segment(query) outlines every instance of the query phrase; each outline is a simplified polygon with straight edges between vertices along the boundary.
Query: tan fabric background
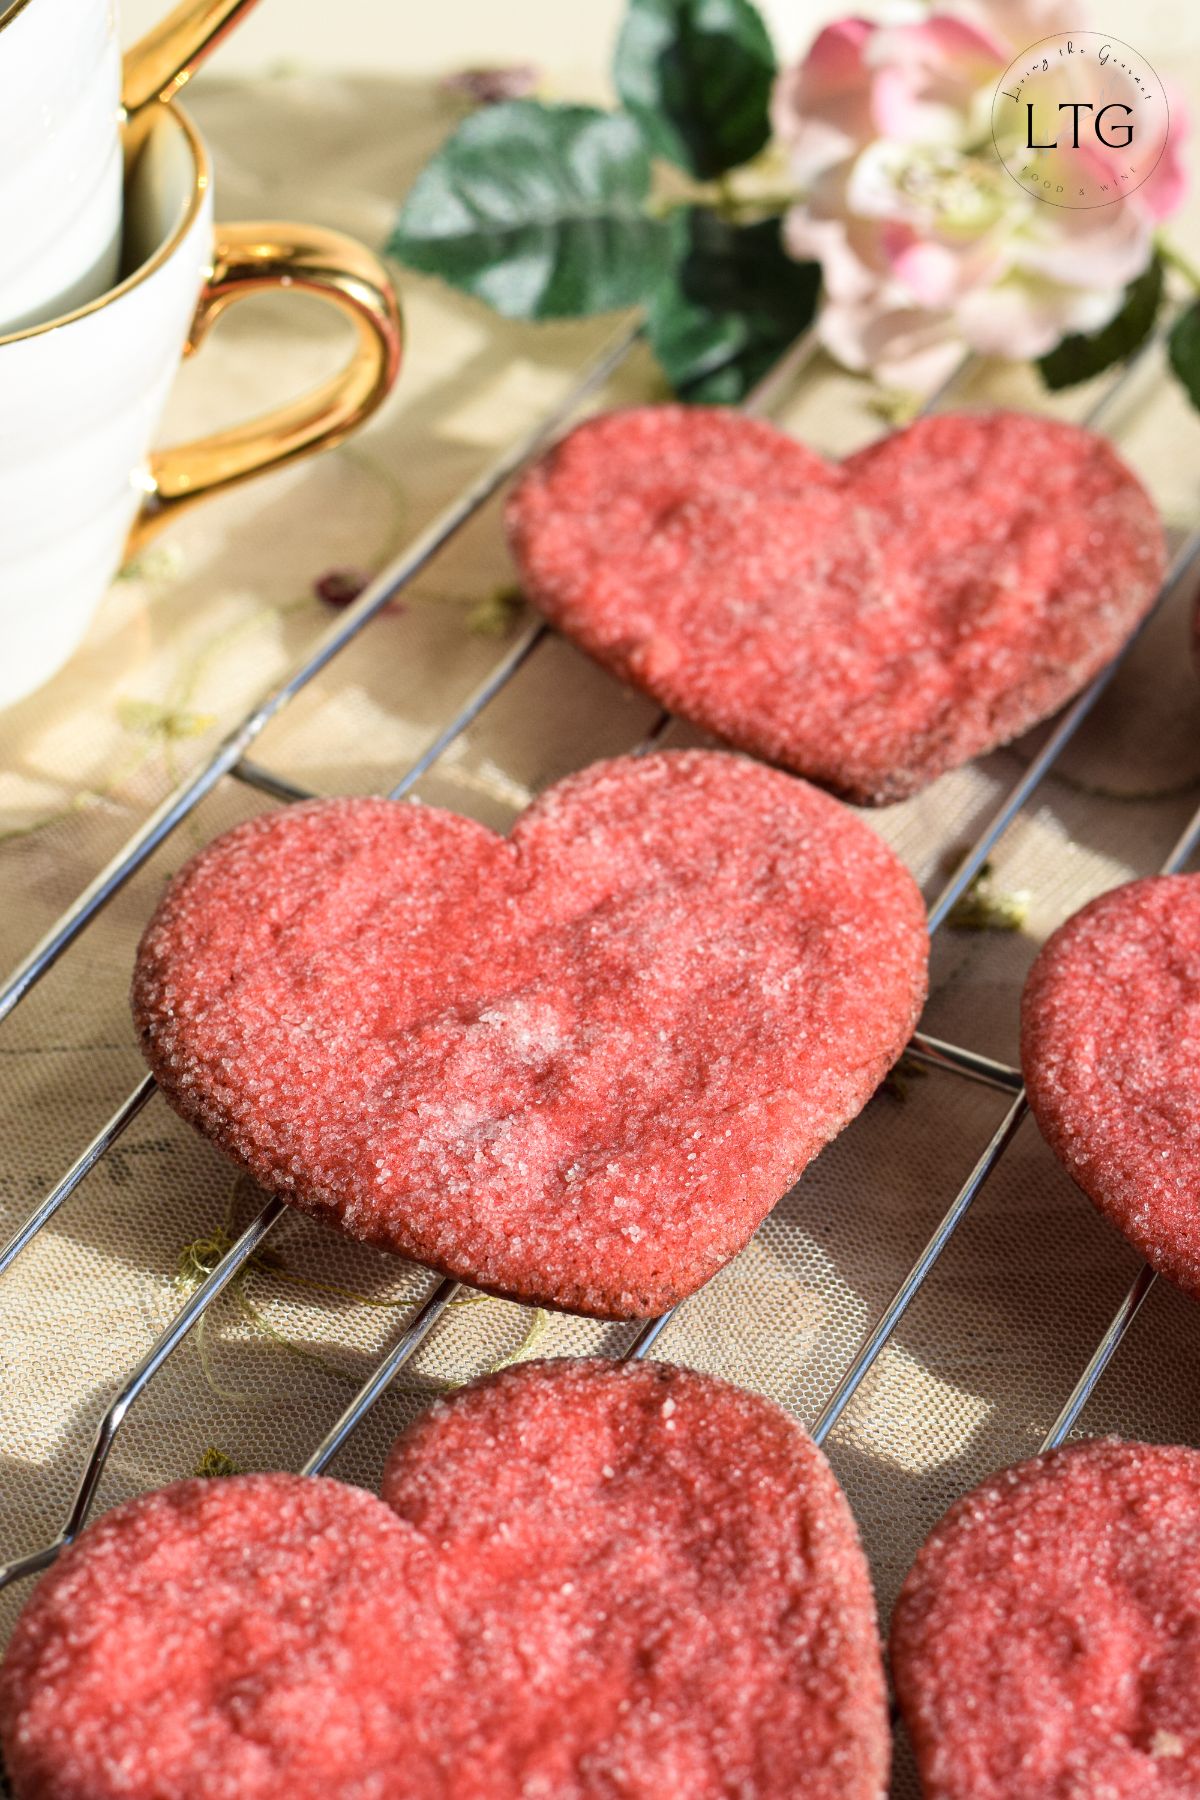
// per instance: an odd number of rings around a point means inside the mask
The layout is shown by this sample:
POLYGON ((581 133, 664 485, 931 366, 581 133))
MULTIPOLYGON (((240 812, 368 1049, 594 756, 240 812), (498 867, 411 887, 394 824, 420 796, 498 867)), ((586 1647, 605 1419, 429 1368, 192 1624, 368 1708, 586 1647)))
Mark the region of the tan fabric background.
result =
MULTIPOLYGON (((411 345, 400 388, 375 426, 344 450, 198 512, 108 597, 84 649, 48 689, 0 717, 0 959, 13 963, 177 779, 329 623, 311 582, 332 564, 378 566, 559 395, 610 324, 532 329, 504 325, 422 281, 401 278, 411 345)), ((921 1535, 964 1485, 1037 1446, 1137 1264, 1058 1170, 1029 1122, 828 1446, 864 1530, 884 1613, 921 1535)), ((1 1317, 0 1556, 31 1549, 58 1529, 107 1396, 180 1304, 175 1279, 183 1250, 255 1208, 221 1161, 156 1100, 6 1279, 1 1317)), ((658 1351, 769 1393, 811 1421, 1003 1113, 1002 1096, 932 1073, 899 1100, 882 1093, 782 1202, 748 1251, 679 1314, 658 1351)), ((1020 982, 1041 938, 1091 893, 1158 865, 1200 797, 1200 693, 1188 659, 1188 607, 1182 603, 1156 627, 1089 727, 996 854, 998 885, 1030 892, 1029 928, 1018 936, 940 933, 926 1030, 1012 1060, 1020 982)), ((97 1504, 190 1472, 210 1445, 249 1469, 301 1464, 431 1281, 289 1218, 269 1241, 287 1268, 259 1270, 172 1359, 121 1430, 97 1504)), ((389 787, 506 647, 471 626, 472 610, 510 577, 493 507, 268 730, 255 755, 304 784, 330 793, 389 787)), ((125 1004, 132 948, 163 879, 194 846, 267 802, 225 783, 0 1030, 0 1095, 5 1131, 0 1224, 20 1220, 142 1075, 125 1004)), ((340 225, 380 243, 400 192, 449 116, 428 83, 386 72, 350 77, 299 71, 247 83, 208 74, 194 88, 194 109, 216 152, 220 216, 291 215, 340 225)), ((561 642, 550 642, 421 787, 422 796, 504 827, 530 795, 573 766, 633 745, 653 713, 561 642)), ((168 429, 174 435, 241 413, 321 373, 340 348, 320 313, 276 299, 232 315, 181 378, 168 429)), ((1198 1311, 1163 1287, 1155 1291, 1084 1421, 1085 1427, 1200 1443, 1198 1311)), ((531 1316, 502 1302, 457 1306, 334 1468, 347 1479, 373 1483, 389 1438, 440 1381, 462 1380, 524 1342, 531 1316)), ((934 895, 951 859, 979 828, 1034 749, 1037 736, 872 819, 934 895)), ((1199 514, 1200 423, 1149 374, 1109 422, 1175 524, 1199 514)), ((864 386, 825 370, 808 382, 788 421, 814 443, 841 450, 881 428, 864 386)), ((544 1353, 620 1348, 630 1330, 553 1318, 537 1344, 544 1353)), ((652 372, 635 356, 612 393, 652 393, 652 372)), ((1032 404, 1036 390, 1017 377, 996 390, 1032 404)), ((902 1758, 895 1793, 914 1792, 902 1758)))

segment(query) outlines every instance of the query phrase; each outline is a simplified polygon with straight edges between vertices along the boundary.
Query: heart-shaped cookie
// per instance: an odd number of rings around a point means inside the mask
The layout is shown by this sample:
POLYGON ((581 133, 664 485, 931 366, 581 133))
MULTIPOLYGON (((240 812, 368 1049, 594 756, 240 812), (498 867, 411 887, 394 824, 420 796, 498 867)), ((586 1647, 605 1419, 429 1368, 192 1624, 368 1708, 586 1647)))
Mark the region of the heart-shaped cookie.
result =
POLYGON ((1075 426, 1009 412, 932 416, 833 466, 770 425, 724 411, 665 406, 612 413, 579 425, 524 477, 509 502, 508 531, 524 590, 553 623, 613 671, 704 729, 863 802, 885 802, 911 794, 951 767, 1011 740, 1071 697, 1112 657, 1153 602, 1164 568, 1163 529, 1149 497, 1106 440, 1075 426))
POLYGON ((902 1589, 892 1624, 892 1666, 899 1700, 914 1746, 925 1800, 1191 1800, 1200 1792, 1200 1740, 1195 1701, 1200 1655, 1200 1454, 1189 1448, 1107 1440, 1078 1443, 1002 1471, 961 1499, 934 1527, 902 1589))
POLYGON ((669 1365, 572 1359, 524 1365, 473 1385, 428 1410, 394 1445, 382 1482, 383 1499, 438 1549, 443 1590, 473 1622, 476 1755, 464 1788, 471 1796, 643 1796, 648 1800, 692 1800, 741 1795, 767 1800, 879 1800, 886 1786, 889 1729, 870 1578, 848 1505, 821 1451, 780 1406, 715 1378, 669 1365))
POLYGON ((710 1377, 660 1364, 621 1365, 600 1359, 525 1365, 440 1402, 399 1440, 386 1467, 383 1501, 334 1482, 279 1475, 181 1483, 118 1508, 87 1530, 33 1592, 0 1673, 0 1731, 17 1800, 575 1800, 879 1799, 886 1781, 890 1735, 869 1575, 847 1504, 818 1448, 778 1406, 710 1377))
POLYGON ((697 1287, 737 1251, 813 1156, 860 1109, 907 1041, 925 995, 927 942, 921 898, 908 872, 867 826, 832 799, 781 773, 720 753, 681 752, 600 764, 553 787, 520 818, 507 840, 455 814, 375 799, 306 804, 251 820, 201 853, 176 878, 143 936, 133 982, 133 1011, 148 1061, 170 1102, 270 1189, 351 1234, 505 1296, 612 1318, 656 1313, 697 1287))
POLYGON ((1021 1058, 1030 1104, 1039 1126, 1069 1175, 1154 1267, 1194 1297, 1200 1298, 1200 874, 1147 878, 1118 887, 1090 902, 1050 936, 1029 973, 1021 1006, 1021 1058))
POLYGON ((374 1496, 336 1482, 273 1474, 182 1482, 119 1506, 92 1525, 39 1583, 18 1622, 0 1673, 0 1730, 6 1769, 18 1800, 329 1800, 438 1793, 421 1785, 423 1758, 405 1730, 412 1713, 410 1668, 435 1667, 453 1654, 448 1624, 421 1597, 434 1583, 434 1559, 427 1545, 374 1496))

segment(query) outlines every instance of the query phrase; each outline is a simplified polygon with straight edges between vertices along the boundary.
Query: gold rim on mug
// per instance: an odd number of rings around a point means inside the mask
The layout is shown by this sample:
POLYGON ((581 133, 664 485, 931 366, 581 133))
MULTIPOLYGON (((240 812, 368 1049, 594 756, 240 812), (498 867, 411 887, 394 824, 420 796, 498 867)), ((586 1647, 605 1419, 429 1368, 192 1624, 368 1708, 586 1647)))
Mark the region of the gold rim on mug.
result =
MULTIPOLYGON (((343 368, 298 397, 205 437, 150 450, 140 484, 145 498, 129 533, 125 555, 133 554, 146 539, 183 510, 258 475, 337 444, 371 415, 391 390, 402 360, 403 330, 398 301, 386 268, 368 248, 339 232, 292 222, 255 220, 213 225, 184 355, 196 350, 220 315, 239 300, 270 289, 306 293, 334 306, 353 325, 356 341, 343 368)), ((144 283, 175 254, 200 215, 210 184, 209 160, 199 134, 180 106, 157 102, 139 111, 129 144, 131 162, 155 128, 179 129, 192 156, 190 188, 181 215, 154 252, 121 283, 93 302, 55 320, 0 338, 0 371, 4 348, 47 336, 115 304, 144 283)))
MULTIPOLYGON (((136 134, 136 142, 127 146, 126 162, 128 167, 155 121, 167 116, 176 122, 188 141, 195 164, 195 180, 180 218, 167 236, 149 256, 117 284, 90 302, 52 319, 0 336, 0 347, 40 336, 61 328, 113 304, 153 275, 172 255, 200 212, 211 181, 211 169, 206 148, 196 129, 182 108, 159 103, 158 109, 146 108, 139 113, 137 124, 128 129, 136 134)), ((29 4, 32 0, 18 0, 18 6, 29 4)))
MULTIPOLYGON (((168 100, 184 86, 199 65, 235 24, 241 14, 257 4, 257 0, 183 0, 131 47, 123 58, 122 105, 130 115, 155 98, 168 100)), ((0 34, 31 4, 31 0, 17 0, 0 14, 0 34)))
POLYGON ((0 33, 19 15, 24 11, 30 0, 16 0, 0 17, 0 33))

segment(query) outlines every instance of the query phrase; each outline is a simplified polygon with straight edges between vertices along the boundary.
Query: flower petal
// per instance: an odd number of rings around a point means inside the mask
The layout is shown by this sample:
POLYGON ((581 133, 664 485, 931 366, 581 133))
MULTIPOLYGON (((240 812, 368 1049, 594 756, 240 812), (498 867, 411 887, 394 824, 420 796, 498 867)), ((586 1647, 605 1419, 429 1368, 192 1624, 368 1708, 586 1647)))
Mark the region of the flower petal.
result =
POLYGON ((879 134, 907 143, 966 147, 974 127, 977 92, 996 78, 1006 63, 1006 44, 950 14, 936 13, 919 24, 880 30, 865 48, 864 57, 873 73, 872 115, 879 134))
POLYGON ((885 262, 875 232, 868 226, 843 217, 819 218, 806 208, 794 208, 786 215, 783 230, 784 243, 789 255, 801 261, 814 260, 821 264, 824 291, 829 298, 840 301, 860 301, 875 291, 879 282, 879 269, 885 262))
POLYGON ((881 235, 893 278, 915 303, 935 310, 950 307, 964 294, 1001 276, 1009 265, 1003 243, 992 244, 984 240, 954 247, 921 239, 916 233, 902 226, 884 225, 881 235))
POLYGON ((955 310, 965 340, 977 353, 1017 360, 1043 356, 1071 332, 1094 333, 1112 318, 1122 302, 1124 287, 1094 290, 1014 275, 1002 282, 966 295, 955 310))
POLYGON ((1169 132, 1162 155, 1155 169, 1134 197, 1148 216, 1158 223, 1175 213, 1186 197, 1190 182, 1185 146, 1191 134, 1191 122, 1188 108, 1182 96, 1174 90, 1168 90, 1170 117, 1169 132))
POLYGON ((846 305, 825 305, 818 319, 818 333, 824 345, 839 362, 854 370, 870 370, 883 384, 920 393, 930 392, 951 375, 963 358, 964 349, 952 316, 899 305, 881 310, 874 305, 846 305))
POLYGON ((870 79, 864 60, 863 49, 876 28, 868 20, 850 17, 831 25, 820 32, 804 60, 780 74, 776 82, 771 107, 773 129, 786 148, 792 168, 801 181, 808 181, 829 165, 844 158, 872 134, 869 97, 870 79))
POLYGON ((1044 37, 1061 30, 1079 31, 1086 26, 1085 7, 1077 0, 955 0, 956 15, 1005 48, 1005 64, 1021 51, 1044 37))
POLYGON ((1149 218, 1136 204, 1136 194, 1107 206, 1083 209, 1043 206, 1033 208, 1027 226, 1013 244, 1013 262, 1030 274, 1078 289, 1119 289, 1140 275, 1151 255, 1152 236, 1149 218))

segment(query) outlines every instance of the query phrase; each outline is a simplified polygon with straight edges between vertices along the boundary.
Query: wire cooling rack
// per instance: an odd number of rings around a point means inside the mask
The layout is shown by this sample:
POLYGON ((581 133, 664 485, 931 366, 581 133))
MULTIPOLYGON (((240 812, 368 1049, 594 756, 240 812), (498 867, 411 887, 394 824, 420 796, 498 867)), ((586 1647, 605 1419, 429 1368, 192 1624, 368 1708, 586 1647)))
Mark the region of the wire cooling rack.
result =
MULTIPOLYGON (((288 777, 252 760, 248 754, 265 727, 426 568, 507 481, 572 420, 629 356, 639 336, 636 325, 623 329, 583 372, 562 403, 499 457, 403 551, 282 682, 222 741, 207 761, 171 793, 0 986, 0 1021, 15 1010, 131 878, 220 783, 237 781, 282 804, 313 797, 288 777)), ((1019 1070, 963 1045, 917 1033, 909 1051, 919 1062, 1003 1094, 1007 1108, 943 1217, 867 1333, 824 1407, 810 1424, 815 1439, 824 1441, 864 1382, 1018 1132, 1027 1108, 1019 1070)), ((54 1537, 0 1567, 0 1588, 47 1567, 86 1521, 110 1453, 131 1409, 177 1348, 262 1245, 288 1208, 276 1197, 263 1205, 112 1395, 100 1418, 66 1516, 54 1537)), ((1058 717, 1041 747, 994 810, 928 911, 929 931, 936 933, 1056 764, 1116 674, 1132 644, 1058 717)), ((462 1285, 441 1278, 409 1316, 367 1380, 303 1465, 305 1474, 324 1471, 403 1368, 440 1325, 462 1285)), ((146 1075, 0 1250, 0 1277, 5 1274, 155 1097, 155 1081, 146 1075)), ((547 626, 533 623, 506 649, 486 678, 391 789, 390 798, 402 800, 468 730, 552 636, 547 626)), ((1154 1284, 1154 1275, 1141 1269, 1066 1400, 1045 1442, 1054 1445, 1069 1433, 1154 1284)), ((747 399, 746 411, 769 416, 797 385, 817 350, 811 332, 799 340, 747 399)), ((1174 557, 1156 606, 1163 607, 1186 586, 1200 561, 1200 531, 1192 531, 1174 557)), ((1084 422, 1101 429, 1136 368, 1137 359, 1112 376, 1084 422)), ((1163 864, 1164 873, 1184 868, 1200 843, 1200 813, 1197 809, 1163 864)), ((621 1354, 642 1358, 669 1332, 674 1312, 646 1322, 621 1354)), ((965 364, 923 410, 939 409, 967 371, 965 364)), ((634 752, 648 750, 671 721, 662 714, 634 752)))

